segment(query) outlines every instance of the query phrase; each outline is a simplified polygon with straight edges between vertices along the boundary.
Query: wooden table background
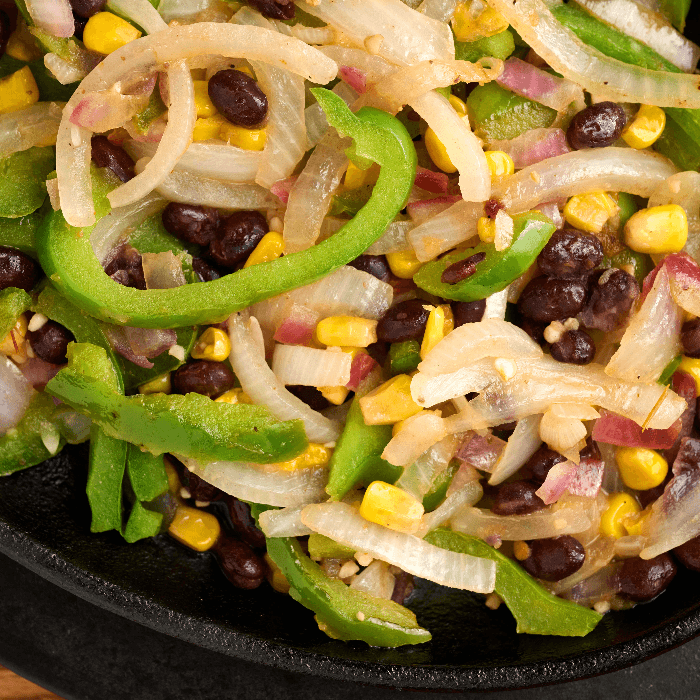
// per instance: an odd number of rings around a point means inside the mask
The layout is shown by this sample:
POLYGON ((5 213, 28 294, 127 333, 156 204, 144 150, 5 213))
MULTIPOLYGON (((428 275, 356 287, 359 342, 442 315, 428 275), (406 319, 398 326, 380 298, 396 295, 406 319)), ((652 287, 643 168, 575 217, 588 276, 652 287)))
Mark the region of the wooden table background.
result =
POLYGON ((0 700, 62 700, 58 696, 45 690, 25 679, 18 676, 0 665, 0 700))

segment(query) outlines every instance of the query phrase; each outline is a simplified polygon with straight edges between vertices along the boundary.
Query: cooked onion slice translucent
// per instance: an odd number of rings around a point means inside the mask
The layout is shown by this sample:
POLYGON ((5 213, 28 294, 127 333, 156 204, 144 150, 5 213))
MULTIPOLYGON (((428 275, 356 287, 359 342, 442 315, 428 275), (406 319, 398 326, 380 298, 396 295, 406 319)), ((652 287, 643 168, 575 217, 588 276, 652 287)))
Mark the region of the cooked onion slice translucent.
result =
POLYGON ((419 528, 415 535, 420 537, 448 522, 457 511, 462 508, 472 506, 478 502, 483 496, 483 491, 478 478, 473 478, 459 489, 449 494, 441 504, 433 511, 424 515, 419 528))
POLYGON ((318 387, 339 386, 344 386, 349 382, 352 359, 350 354, 340 351, 325 350, 297 345, 283 345, 278 343, 275 348, 272 363, 272 369, 279 381, 286 385, 301 385, 318 387))
POLYGON ((26 8, 34 24, 41 29, 56 37, 66 38, 72 36, 75 31, 74 18, 70 3, 66 0, 27 0, 26 4, 26 8))
POLYGON ((167 24, 152 4, 147 0, 108 0, 107 6, 115 13, 126 17, 134 22, 144 29, 146 33, 151 34, 161 31, 168 28, 167 24))
POLYGON ((358 551, 365 552, 382 561, 397 566, 407 572, 445 586, 484 593, 492 591, 495 583, 496 565, 491 561, 438 548, 415 536, 395 531, 363 519, 352 506, 344 503, 326 503, 307 506, 302 512, 302 522, 314 531, 327 536, 358 551))
POLYGON ((499 150, 508 154, 513 160, 516 169, 521 169, 548 159, 570 152, 565 132, 559 128, 538 128, 527 130, 522 134, 510 140, 491 140, 488 145, 490 150, 499 150))
POLYGON ((399 479, 395 482, 396 486, 413 495, 420 502, 430 489, 436 477, 446 469, 454 454, 458 441, 454 435, 450 435, 436 443, 416 459, 411 465, 406 467, 399 479))
POLYGON ((536 414, 525 417, 518 421, 514 431, 508 440, 505 447, 498 460, 489 479, 489 484, 494 485, 500 484, 520 469, 538 449, 542 443, 539 433, 539 426, 542 415, 536 414))
POLYGON ((394 591, 396 580, 389 567, 385 562, 374 560, 360 573, 353 579, 349 585, 351 589, 363 591, 375 597, 387 600, 391 599, 394 591))
POLYGON ((75 65, 53 53, 47 53, 44 57, 44 64, 48 71, 63 85, 79 81, 86 77, 88 69, 75 65))
POLYGON ((301 522, 301 512, 307 504, 297 505, 275 510, 267 510, 260 514, 258 521, 259 525, 266 537, 294 537, 310 535, 313 532, 301 522))
POLYGON ((443 421, 438 412, 425 411, 405 419, 401 428, 392 438, 382 452, 382 458, 394 465, 407 467, 403 477, 408 469, 408 465, 412 465, 427 451, 434 445, 443 439, 446 434, 446 429, 443 421))
POLYGON ((25 150, 35 146, 49 146, 55 144, 61 117, 61 110, 65 104, 57 102, 38 102, 30 107, 5 114, 0 117, 0 158, 5 158, 13 153, 25 150))
POLYGON ((7 430, 15 427, 24 415, 34 393, 32 386, 19 369, 9 358, 0 353, 0 435, 5 434, 7 430))
POLYGON ((413 377, 411 384, 411 392, 413 400, 419 405, 425 407, 431 407, 443 402, 469 393, 482 391, 491 384, 499 380, 499 375, 491 358, 484 358, 452 372, 433 376, 420 372, 413 377))
POLYGON ((453 17, 457 4, 457 0, 423 0, 418 7, 418 11, 432 18, 442 22, 449 22, 453 17))

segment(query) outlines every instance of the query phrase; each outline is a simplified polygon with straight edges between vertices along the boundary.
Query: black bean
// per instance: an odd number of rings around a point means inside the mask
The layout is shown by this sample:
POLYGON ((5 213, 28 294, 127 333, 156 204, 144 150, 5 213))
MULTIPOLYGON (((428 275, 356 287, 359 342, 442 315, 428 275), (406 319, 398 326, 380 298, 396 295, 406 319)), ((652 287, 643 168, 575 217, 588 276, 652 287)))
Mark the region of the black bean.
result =
POLYGON ((162 213, 162 222, 167 231, 181 240, 188 243, 206 246, 215 238, 219 221, 218 211, 213 208, 204 206, 171 202, 165 208, 162 213))
POLYGON ((413 592, 414 588, 414 582, 413 575, 403 571, 401 571, 395 575, 395 582, 394 589, 392 593, 391 600, 403 606, 413 592))
POLYGON ((489 199, 484 205, 484 212, 486 216, 494 220, 499 210, 505 209, 504 205, 497 200, 493 199, 489 199))
POLYGON ((676 565, 668 554, 664 553, 646 561, 638 557, 625 559, 619 572, 620 594, 624 597, 638 602, 651 600, 665 590, 675 576, 677 569, 676 565))
POLYGON ((637 492, 637 496, 642 508, 643 509, 658 499, 663 493, 666 485, 673 475, 670 469, 666 477, 662 483, 662 484, 651 489, 643 490, 637 492))
POLYGON ((126 244, 121 246, 113 252, 112 256, 105 266, 105 273, 110 276, 113 280, 125 286, 143 290, 147 289, 144 275, 141 254, 134 248, 126 244))
POLYGON ((234 69, 226 69, 216 73, 208 82, 208 93, 211 100, 222 115, 230 122, 236 125, 248 128, 259 126, 267 117, 268 103, 267 98, 254 79, 242 72, 234 69))
POLYGON ((213 280, 218 279, 223 276, 220 270, 219 270, 201 257, 194 257, 192 260, 192 266, 194 271, 203 282, 213 281, 213 280))
POLYGON ((693 358, 700 358, 700 318, 695 318, 683 324, 681 331, 681 340, 683 348, 683 354, 693 358))
POLYGON ((696 536, 688 541, 672 550, 675 557, 684 567, 694 571, 700 571, 700 536, 696 536))
POLYGON ((593 361, 596 349, 595 344, 590 335, 583 330, 569 330, 564 332, 559 340, 551 345, 550 349, 552 357, 559 362, 580 365, 588 364, 593 361))
POLYGON ((480 252, 449 265, 443 272, 441 276, 441 282, 447 284, 455 284, 473 275, 476 271, 476 265, 484 260, 486 256, 485 252, 480 252))
POLYGON ((544 332, 548 324, 547 322, 538 322, 528 318, 519 314, 520 318, 518 319, 517 324, 520 327, 536 342, 540 344, 544 344, 544 332))
POLYGON ((299 385, 290 385, 286 387, 286 389, 314 410, 319 411, 329 407, 330 403, 317 388, 311 386, 299 385))
POLYGON ((625 321, 634 301, 639 295, 639 287, 635 278, 627 272, 620 269, 611 268, 607 270, 600 270, 593 273, 590 278, 590 297, 581 313, 580 320, 587 328, 601 330, 607 332, 615 329, 625 321))
POLYGON ((598 238, 591 234, 573 229, 564 229, 560 231, 555 231, 537 258, 539 269, 546 275, 563 279, 578 278, 589 274, 602 260, 604 256, 603 248, 598 238))
POLYGON ((265 535, 258 529, 252 516, 250 506, 246 503, 237 499, 232 496, 227 496, 227 502, 230 518, 239 536, 251 547, 261 549, 265 547, 265 535))
POLYGON ((253 551, 249 545, 238 539, 222 536, 214 547, 213 551, 222 570, 227 579, 235 586, 244 589, 253 589, 259 587, 265 576, 265 566, 260 556, 253 551))
POLYGON ((12 33, 12 24, 10 16, 4 9, 0 9, 0 58, 4 55, 8 41, 12 33))
POLYGON ((481 321, 485 312, 486 302, 485 298, 477 301, 467 302, 452 302, 451 306, 454 318, 454 328, 458 327, 468 323, 472 323, 481 321))
POLYGON ((0 290, 12 287, 23 289, 28 292, 34 287, 40 276, 41 269, 37 263, 29 256, 17 249, 5 246, 0 246, 0 290))
POLYGON ((45 361, 54 364, 62 364, 66 362, 67 345, 75 340, 73 334, 65 327, 53 321, 49 320, 37 330, 27 332, 27 338, 35 355, 45 361))
POLYGON ((74 13, 78 16, 87 19, 101 11, 104 7, 106 3, 106 0, 70 0, 70 4, 74 13))
POLYGON ((540 484, 544 482, 551 468, 557 464, 567 460, 564 456, 543 444, 530 458, 524 465, 523 470, 526 473, 536 482, 540 484))
POLYGON ((185 469, 182 476, 183 484, 189 493, 192 499, 203 502, 210 502, 218 500, 225 495, 221 490, 205 481, 200 477, 189 470, 185 469))
POLYGON ((598 460, 602 459, 600 450, 597 444, 590 435, 586 440, 586 446, 581 450, 580 455, 580 460, 589 460, 591 459, 598 460))
POLYGON ((173 393, 182 394, 197 393, 214 398, 233 388, 235 379, 233 372, 226 363, 207 360, 194 360, 178 368, 171 376, 171 381, 173 393))
POLYGON ((502 484, 499 488, 492 507, 492 512, 498 515, 524 515, 538 511, 546 507, 540 497, 536 495, 537 485, 529 481, 522 480, 502 484))
POLYGON ((676 459, 673 465, 673 473, 679 475, 687 472, 698 471, 700 468, 700 438, 687 437, 682 439, 676 459))
POLYGON ((564 535, 556 537, 535 540, 528 542, 529 548, 528 557, 520 562, 524 569, 534 577, 548 581, 558 581, 567 577, 579 570, 585 561, 585 551, 580 542, 570 535, 564 535))
POLYGON ((391 277, 390 269, 384 255, 362 255, 347 264, 357 269, 368 273, 380 280, 388 282, 391 277))
POLYGON ((110 169, 117 178, 123 182, 127 182, 135 176, 134 166, 134 162, 124 149, 108 140, 106 136, 102 135, 94 135, 91 140, 92 149, 91 154, 92 159, 97 166, 110 169))
POLYGON ((244 261, 250 255, 269 229, 266 218, 259 212, 251 210, 235 212, 221 223, 216 239, 210 245, 209 254, 216 264, 228 268, 233 268, 244 261))
POLYGON ((295 7, 294 0, 248 0, 248 3, 257 10, 265 17, 273 19, 286 20, 293 19, 295 15, 295 7))
POLYGON ((562 280, 540 276, 530 281, 522 292, 518 302, 518 309, 525 316, 535 321, 548 322, 574 317, 584 305, 587 297, 587 283, 582 280, 562 280))
POLYGON ((74 19, 74 37, 82 41, 83 37, 84 30, 87 23, 88 19, 77 16, 74 11, 73 15, 74 19))
POLYGON ((567 136, 570 146, 576 150, 587 148, 598 148, 612 145, 620 136, 626 124, 626 114, 621 106, 613 102, 600 102, 584 109, 576 114, 572 120, 567 131, 567 136))
POLYGON ((422 338, 429 315, 425 302, 418 299, 412 299, 401 302, 388 310, 380 320, 377 327, 377 336, 379 340, 390 343, 418 339, 422 338))

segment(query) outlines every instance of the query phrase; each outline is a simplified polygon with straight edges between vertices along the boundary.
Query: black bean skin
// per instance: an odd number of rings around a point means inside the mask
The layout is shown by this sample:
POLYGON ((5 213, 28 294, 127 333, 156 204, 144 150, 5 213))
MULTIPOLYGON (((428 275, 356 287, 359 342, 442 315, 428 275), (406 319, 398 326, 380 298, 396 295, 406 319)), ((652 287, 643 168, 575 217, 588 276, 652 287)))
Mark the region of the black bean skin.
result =
POLYGON ((521 314, 535 321, 542 322, 549 322, 576 316, 586 302, 587 292, 587 285, 585 281, 579 280, 562 280, 541 276, 530 281, 521 294, 518 303, 518 308, 521 314))
POLYGON ((265 17, 273 19, 286 20, 295 18, 295 7, 294 0, 248 0, 248 4, 255 8, 265 17))
POLYGON ((485 312, 486 302, 485 298, 477 301, 467 302, 452 302, 451 307, 454 318, 454 328, 458 327, 468 323, 472 323, 481 321, 485 312))
POLYGON ((235 212, 221 223, 216 239, 210 244, 209 255, 216 264, 226 268, 234 268, 251 254, 260 241, 269 230, 266 218, 258 211, 248 210, 235 212))
POLYGON ((202 258, 198 257, 194 257, 192 260, 192 268, 199 277, 201 281, 206 282, 218 279, 223 276, 222 272, 202 258))
POLYGON ((74 19, 74 36, 78 39, 82 41, 83 37, 84 30, 88 20, 75 14, 75 12, 73 13, 74 19))
POLYGON ((70 4, 74 14, 81 18, 88 19, 102 10, 106 4, 106 0, 70 0, 70 4))
POLYGON ((516 324, 521 328, 534 340, 541 345, 544 343, 544 332, 547 327, 548 323, 544 322, 538 322, 528 318, 520 314, 520 317, 516 324))
POLYGON ((559 362, 580 365, 588 364, 593 361, 596 349, 595 344, 590 335, 582 329, 565 331, 559 341, 552 344, 550 348, 552 357, 559 362))
POLYGON ((484 205, 484 212, 486 216, 494 220, 499 210, 505 209, 504 205, 497 200, 493 199, 489 199, 484 205))
POLYGON ((288 385, 286 389, 314 410, 319 411, 329 407, 330 403, 321 393, 316 387, 301 385, 288 385))
POLYGON ((677 567, 669 555, 664 553, 646 561, 638 557, 624 560, 619 573, 620 594, 624 597, 637 602, 647 601, 654 598, 667 588, 677 571, 677 567))
POLYGON ((0 290, 12 287, 22 289, 28 292, 36 285, 41 273, 41 269, 37 263, 29 256, 17 249, 5 246, 0 246, 0 290))
POLYGON ((138 251, 127 244, 122 246, 116 251, 111 259, 105 266, 105 273, 121 285, 142 290, 147 289, 146 285, 142 262, 142 257, 138 251))
POLYGON ((455 284, 469 277, 475 273, 477 264, 483 261, 486 257, 486 253, 480 252, 458 261, 448 266, 443 272, 441 276, 441 282, 447 284, 455 284))
POLYGON ((694 571, 700 571, 700 536, 697 536, 672 550, 675 557, 684 567, 694 571))
POLYGON ((429 311, 425 307, 426 303, 418 299, 413 299, 401 302, 387 311, 380 320, 377 327, 377 336, 380 341, 392 343, 422 338, 429 315, 429 311))
POLYGON ((258 529, 252 516, 250 506, 232 496, 228 496, 226 500, 231 520, 240 538, 249 545, 254 548, 261 549, 265 549, 265 535, 258 529))
POLYGON ((626 124, 626 117, 623 107, 613 102, 601 102, 586 108, 574 116, 567 131, 567 136, 570 146, 576 150, 587 148, 598 148, 612 145, 620 136, 626 124))
POLYGON ((53 321, 49 320, 36 331, 31 331, 27 333, 27 338, 35 355, 46 362, 54 364, 62 364, 66 362, 67 345, 75 340, 73 334, 63 326, 53 321))
POLYGON ((539 485, 524 480, 506 483, 500 486, 491 509, 494 514, 501 515, 524 515, 538 511, 546 507, 544 502, 535 493, 539 485))
POLYGON ((224 493, 216 487, 203 480, 203 479, 189 470, 185 469, 183 473, 183 484, 189 493, 192 499, 201 502, 210 502, 218 500, 224 496, 224 493))
POLYGON ((235 378, 233 372, 226 363, 207 360, 196 360, 188 363, 179 368, 172 374, 171 379, 173 393, 182 394, 197 393, 214 398, 233 388, 235 378))
POLYGON ((564 535, 556 537, 534 540, 528 543, 530 551, 527 558, 520 563, 526 571, 536 578, 549 581, 559 581, 571 575, 580 569, 585 560, 585 551, 580 542, 570 535, 564 535))
POLYGON ((268 106, 267 98, 254 79, 242 72, 234 69, 228 69, 217 72, 208 82, 208 93, 211 100, 222 115, 230 122, 236 125, 248 128, 256 127, 262 124, 267 116, 268 106))
POLYGON ((5 54, 7 44, 12 32, 12 24, 9 14, 0 8, 0 58, 5 54))
POLYGON ((206 246, 215 238, 219 222, 219 215, 216 209, 204 206, 171 202, 165 208, 162 213, 162 222, 167 231, 184 242, 199 245, 206 246))
POLYGON ((347 264, 357 269, 368 273, 382 281, 388 282, 392 276, 385 255, 362 255, 347 264))
POLYGON ((259 587, 265 576, 265 566, 259 555, 255 553, 249 545, 242 541, 231 537, 221 536, 212 550, 225 576, 234 586, 244 589, 253 589, 259 587))
POLYGON ((681 331, 681 340, 683 348, 683 354, 693 358, 700 358, 700 318, 695 318, 683 324, 681 331))
POLYGON ((91 140, 91 144, 92 148, 91 155, 93 161, 97 166, 110 169, 117 178, 123 182, 127 182, 135 176, 134 166, 134 162, 128 154, 119 146, 109 141, 105 135, 94 135, 91 140))
POLYGON ((639 287, 635 278, 623 269, 612 269, 605 270, 597 270, 589 277, 589 285, 590 297, 581 313, 580 320, 587 328, 602 330, 608 332, 615 329, 623 323, 635 300, 639 295, 639 287))
POLYGON ((594 235, 573 229, 564 229, 560 231, 555 231, 548 242, 538 256, 537 260, 539 268, 545 275, 562 279, 573 279, 587 275, 602 261, 604 254, 602 244, 594 235))
POLYGON ((523 471, 531 475, 532 480, 540 484, 544 483, 550 469, 557 464, 567 460, 564 456, 543 444, 530 458, 523 467, 523 471))
POLYGON ((410 597, 414 589, 414 580, 413 575, 403 571, 401 571, 395 576, 395 580, 394 591, 393 589, 391 600, 401 605, 403 605, 410 597))

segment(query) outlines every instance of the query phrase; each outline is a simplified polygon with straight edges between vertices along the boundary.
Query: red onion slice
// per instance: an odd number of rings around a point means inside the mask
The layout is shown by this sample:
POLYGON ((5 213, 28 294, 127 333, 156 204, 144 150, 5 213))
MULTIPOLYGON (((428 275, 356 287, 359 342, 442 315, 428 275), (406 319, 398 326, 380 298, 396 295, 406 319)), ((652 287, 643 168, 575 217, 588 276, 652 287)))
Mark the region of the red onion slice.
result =
POLYGON ((611 412, 602 411, 601 416, 594 425, 592 436, 595 441, 619 446, 640 447, 651 449, 666 449, 672 446, 680 433, 681 425, 681 419, 677 420, 670 428, 664 430, 654 429, 643 430, 637 423, 630 419, 611 412))
POLYGON ((73 36, 75 29, 73 14, 70 4, 67 0, 26 0, 26 7, 35 25, 41 29, 56 37, 67 38, 73 36))

